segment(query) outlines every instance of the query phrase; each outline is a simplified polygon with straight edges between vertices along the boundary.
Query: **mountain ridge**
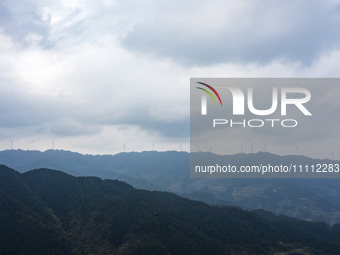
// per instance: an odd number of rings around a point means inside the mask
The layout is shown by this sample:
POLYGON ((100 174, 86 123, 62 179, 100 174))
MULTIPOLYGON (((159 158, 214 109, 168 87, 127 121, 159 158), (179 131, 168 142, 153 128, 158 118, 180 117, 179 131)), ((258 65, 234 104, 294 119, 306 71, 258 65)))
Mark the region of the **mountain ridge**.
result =
POLYGON ((236 207, 223 207, 211 206, 202 202, 191 201, 167 192, 138 190, 123 182, 116 180, 105 180, 95 177, 75 177, 59 170, 37 169, 21 174, 1 165, 0 174, 4 181, 0 185, 0 198, 2 203, 6 202, 8 206, 0 208, 0 226, 2 230, 0 237, 0 254, 117 254, 121 255, 130 254, 261 254, 290 254, 294 252, 298 254, 336 254, 340 247, 340 225, 330 227, 321 223, 311 223, 289 218, 281 218, 272 214, 272 220, 257 213, 248 212, 236 207), (20 189, 27 190, 26 194, 32 201, 36 201, 37 208, 25 205, 23 201, 27 199, 23 193, 15 194, 20 189), (16 187, 16 189, 7 189, 8 185, 16 187), (12 208, 21 213, 13 214, 12 208), (14 233, 21 233, 17 238, 14 233), (49 248, 54 246, 53 253, 49 248))
MULTIPOLYGON (((76 176, 95 176, 106 179, 118 179, 128 183, 137 188, 152 190, 169 191, 191 199, 203 201, 211 204, 224 205, 234 205, 251 210, 264 209, 276 213, 313 221, 321 221, 331 224, 340 223, 340 179, 289 179, 285 180, 279 179, 191 179, 189 171, 189 153, 176 151, 164 152, 149 151, 145 152, 129 152, 112 155, 88 155, 60 150, 49 150, 45 152, 14 150, 0 152, 0 162, 23 172, 29 169, 40 168, 58 169, 76 176)), ((239 154, 224 156, 228 160, 236 164, 241 162, 252 163, 263 160, 276 163, 281 161, 292 163, 300 160, 307 163, 326 162, 339 162, 330 160, 322 161, 296 155, 284 156, 275 155, 268 152, 259 152, 252 154, 239 154)), ((219 155, 215 157, 223 157, 219 155)))

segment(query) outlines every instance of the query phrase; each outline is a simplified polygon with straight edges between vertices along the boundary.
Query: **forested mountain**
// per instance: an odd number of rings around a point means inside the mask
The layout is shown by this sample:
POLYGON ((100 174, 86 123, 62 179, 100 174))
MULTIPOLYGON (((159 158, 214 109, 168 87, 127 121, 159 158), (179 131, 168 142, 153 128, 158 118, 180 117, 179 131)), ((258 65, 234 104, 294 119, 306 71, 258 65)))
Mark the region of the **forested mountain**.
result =
POLYGON ((338 254, 340 247, 340 225, 330 227, 322 223, 306 222, 286 217, 279 217, 267 212, 260 211, 253 213, 234 207, 224 207, 210 206, 202 202, 192 201, 167 192, 138 190, 127 184, 116 180, 104 180, 94 177, 75 177, 59 171, 44 169, 33 170, 22 174, 2 165, 0 171, 0 254, 177 254, 291 254, 338 254))
MULTIPOLYGON (((132 152, 113 155, 84 155, 72 152, 59 150, 50 150, 43 152, 35 151, 9 150, 0 152, 0 163, 7 165, 21 172, 37 168, 45 168, 58 169, 76 176, 96 176, 102 178, 118 179, 126 182, 136 187, 151 190, 170 191, 185 197, 206 202, 211 204, 240 206, 247 209, 263 209, 271 211, 277 214, 282 214, 312 221, 322 221, 328 224, 340 223, 340 179, 191 179, 189 171, 189 153, 172 151, 166 152, 157 152, 153 151, 140 153, 132 152)), ((317 162, 334 162, 339 163, 339 161, 321 160, 312 159, 301 156, 280 156, 269 153, 260 152, 253 154, 240 154, 224 156, 225 161, 236 165, 241 163, 246 164, 254 164, 258 162, 278 162, 287 163, 302 162, 306 164, 313 164, 317 162)))

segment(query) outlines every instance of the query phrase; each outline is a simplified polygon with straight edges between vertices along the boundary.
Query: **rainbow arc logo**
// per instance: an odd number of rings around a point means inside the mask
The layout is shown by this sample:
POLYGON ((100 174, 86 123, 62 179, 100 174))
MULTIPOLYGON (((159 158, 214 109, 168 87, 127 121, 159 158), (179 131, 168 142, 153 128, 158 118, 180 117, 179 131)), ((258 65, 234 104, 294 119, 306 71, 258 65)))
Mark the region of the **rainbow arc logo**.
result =
MULTIPOLYGON (((206 87, 212 91, 217 97, 219 101, 221 106, 222 106, 222 102, 220 97, 216 90, 210 85, 202 82, 195 82, 206 87)), ((207 113, 207 102, 206 95, 202 95, 202 102, 201 113, 202 115, 206 115, 207 113)), ((197 89, 199 89, 207 93, 213 100, 215 104, 216 106, 217 104, 217 103, 215 99, 213 94, 208 90, 204 88, 200 87, 197 87, 197 89)))
MULTIPOLYGON (((197 82, 197 83, 207 87, 208 88, 217 96, 222 107, 222 102, 220 97, 216 90, 211 86, 205 83, 199 82, 197 82)), ((217 105, 216 101, 213 95, 207 90, 203 88, 199 87, 196 87, 199 89, 204 91, 208 94, 209 94, 211 98, 212 98, 215 104, 216 105, 217 105)))

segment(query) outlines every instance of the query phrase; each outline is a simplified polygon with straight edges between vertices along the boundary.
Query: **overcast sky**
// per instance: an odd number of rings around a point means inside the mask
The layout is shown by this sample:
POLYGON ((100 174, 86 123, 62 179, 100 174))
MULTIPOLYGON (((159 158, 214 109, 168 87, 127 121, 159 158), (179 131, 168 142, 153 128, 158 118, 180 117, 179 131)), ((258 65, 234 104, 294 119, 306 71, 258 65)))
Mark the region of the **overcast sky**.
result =
MULTIPOLYGON (((340 0, 313 1, 309 0, 266 1, 258 0, 247 1, 243 0, 179 1, 175 0, 123 1, 100 0, 94 1, 54 0, 0 0, 0 149, 9 149, 13 140, 13 149, 51 149, 54 140, 54 148, 94 154, 112 154, 122 151, 125 143, 126 151, 152 150, 153 146, 157 150, 180 150, 189 150, 189 89, 190 77, 340 77, 340 0)), ((277 149, 277 153, 285 153, 277 149)))

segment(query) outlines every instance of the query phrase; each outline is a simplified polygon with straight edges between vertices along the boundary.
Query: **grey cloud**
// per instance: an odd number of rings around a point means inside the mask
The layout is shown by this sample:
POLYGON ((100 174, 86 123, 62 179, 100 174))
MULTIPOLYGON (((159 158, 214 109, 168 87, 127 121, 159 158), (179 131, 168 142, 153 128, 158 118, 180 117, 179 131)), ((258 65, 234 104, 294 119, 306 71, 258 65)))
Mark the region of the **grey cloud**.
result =
POLYGON ((338 32, 340 21, 340 4, 333 1, 315 1, 311 2, 307 0, 291 1, 266 1, 262 0, 248 1, 231 1, 227 2, 216 0, 207 3, 203 1, 181 1, 165 2, 151 1, 147 4, 138 1, 118 2, 112 7, 106 7, 90 4, 80 7, 72 7, 64 15, 60 24, 51 24, 51 16, 42 18, 42 7, 47 3, 36 1, 26 1, 20 0, 15 3, 6 0, 0 4, 0 26, 4 32, 21 45, 26 46, 35 43, 44 48, 52 48, 63 40, 83 39, 81 35, 95 38, 110 34, 117 38, 122 46, 129 50, 162 58, 168 58, 185 65, 206 66, 218 63, 234 62, 245 63, 250 62, 267 63, 277 59, 285 61, 298 61, 308 65, 319 57, 323 52, 339 49, 340 36, 338 32), (30 36, 35 34, 39 36, 36 41, 30 40, 30 36), (91 14, 76 21, 85 12, 91 14))
POLYGON ((33 43, 37 43, 41 46, 48 48, 52 47, 53 43, 49 39, 49 22, 43 20, 35 3, 31 1, 27 2, 23 1, 19 1, 14 4, 9 1, 5 1, 0 4, 0 11, 1 15, 0 22, 0 26, 5 34, 9 36, 18 44, 22 46, 29 46, 33 43), (33 38, 29 38, 34 35, 40 37, 35 39, 36 41, 32 42, 33 38))
MULTIPOLYGON (((160 57, 169 58, 187 65, 207 65, 226 62, 253 62, 266 63, 276 59, 283 59, 289 61, 299 61, 308 64, 317 58, 321 52, 339 48, 340 36, 338 29, 340 22, 340 9, 338 4, 331 7, 329 2, 291 1, 270 1, 254 1, 254 11, 247 13, 242 13, 233 20, 232 24, 217 24, 210 21, 211 13, 206 17, 205 12, 201 13, 201 19, 206 21, 208 25, 201 28, 194 22, 190 25, 185 24, 181 25, 172 21, 178 16, 185 21, 185 15, 190 23, 190 13, 176 9, 169 9, 167 15, 164 11, 161 16, 149 12, 150 17, 139 23, 120 41, 122 45, 131 50, 154 55, 160 57)), ((191 6, 193 10, 202 3, 198 1, 191 6)))
POLYGON ((157 133, 164 137, 169 138, 179 138, 188 137, 189 135, 189 119, 180 120, 176 121, 163 121, 155 119, 149 119, 145 118, 141 119, 134 119, 132 114, 128 116, 132 119, 126 121, 125 124, 136 125, 140 126, 143 130, 145 130, 150 133, 157 133))
POLYGON ((185 137, 189 136, 189 120, 185 119, 181 119, 172 121, 162 120, 156 117, 150 115, 147 105, 141 102, 136 102, 130 109, 122 109, 123 114, 116 115, 116 107, 111 107, 103 103, 94 101, 89 104, 85 104, 74 102, 64 99, 57 99, 45 98, 41 96, 31 96, 14 89, 7 89, 3 88, 0 97, 0 128, 13 128, 30 127, 35 128, 35 132, 60 136, 67 136, 90 135, 99 133, 104 125, 113 125, 118 126, 131 125, 140 127, 143 130, 151 134, 156 133, 168 138, 185 137))
MULTIPOLYGON (((47 65, 51 67, 40 78, 39 71, 27 76, 27 72, 19 73, 4 61, 4 68, 0 67, 1 82, 0 105, 0 129, 33 130, 38 135, 65 137, 100 134, 108 126, 122 127, 136 126, 146 133, 171 141, 189 137, 189 99, 186 95, 181 97, 176 94, 182 92, 182 85, 188 84, 188 76, 201 73, 214 76, 230 75, 232 70, 247 76, 245 69, 255 73, 267 68, 273 71, 274 77, 286 72, 294 75, 303 70, 308 77, 315 71, 296 63, 296 72, 290 72, 290 61, 300 61, 308 64, 324 52, 339 48, 339 4, 330 5, 330 1, 241 1, 149 1, 147 5, 139 1, 119 1, 105 9, 100 2, 87 3, 79 1, 79 6, 69 6, 59 2, 53 4, 37 0, 19 1, 0 1, 0 31, 15 44, 5 55, 12 59, 18 57, 17 61, 24 60, 20 70, 36 70, 47 65), (253 68, 251 62, 266 63, 278 58, 284 69, 259 65, 253 68), (224 9, 240 4, 235 10, 236 15, 228 21, 224 20, 224 9), (30 95, 31 86, 39 92, 40 87, 47 97, 30 95), (44 6, 56 11, 43 17, 42 10, 44 6), (33 49, 34 54, 20 55, 32 51, 24 47, 34 44, 38 46, 33 49), (232 63, 231 69, 223 65, 210 67, 213 63, 232 63), (74 100, 58 97, 63 91, 74 100), (33 34, 40 36, 35 42, 28 39, 33 34), (54 15, 62 21, 52 22, 54 15), (250 65, 237 65, 236 62, 245 62, 250 65), (193 67, 199 65, 208 67, 203 69, 193 67), (55 67, 52 62, 62 59, 55 67), (153 54, 157 59, 147 57, 153 54), (43 87, 46 81, 49 86, 43 87)), ((280 143, 301 142, 315 138, 328 139, 339 125, 336 119, 333 126, 321 125, 333 116, 323 115, 320 107, 331 107, 327 101, 312 108, 313 118, 321 120, 318 125, 306 131, 297 129, 295 140, 287 139, 281 130, 258 130, 254 136, 261 137, 269 136, 280 143)), ((322 63, 316 62, 314 69, 330 68, 322 63)), ((312 94, 328 99, 321 89, 312 94)))
MULTIPOLYGON (((75 24, 66 28, 57 28, 63 30, 56 33, 53 30, 53 26, 51 23, 51 16, 43 17, 42 9, 46 3, 39 3, 39 1, 29 1, 19 0, 14 3, 13 1, 3 1, 0 5, 0 27, 3 33, 10 37, 16 44, 22 47, 38 46, 44 49, 51 49, 59 42, 69 36, 79 35, 83 31, 83 27, 79 24, 75 24)), ((76 9, 64 19, 70 20, 79 14, 79 10, 76 9)))
POLYGON ((78 122, 73 119, 69 119, 63 118, 64 119, 59 119, 56 121, 48 123, 44 123, 39 127, 35 130, 39 133, 46 133, 61 137, 75 136, 88 135, 92 135, 100 133, 102 130, 101 126, 96 125, 87 125, 83 123, 78 122))
MULTIPOLYGON (((339 49, 340 36, 338 32, 340 21, 340 4, 333 1, 315 1, 311 2, 307 0, 291 1, 266 1, 262 0, 248 1, 234 1, 228 2, 216 0, 209 3, 202 1, 172 1, 174 3, 151 1, 147 4, 138 1, 118 2, 112 7, 107 8, 99 5, 82 7, 91 9, 91 15, 67 26, 51 24, 51 16, 42 18, 42 7, 47 4, 37 1, 27 1, 19 0, 14 4, 10 1, 3 1, 0 5, 0 26, 4 32, 21 45, 28 46, 34 42, 44 48, 51 48, 64 39, 75 38, 83 34, 92 37, 100 37, 109 33, 118 38, 122 46, 129 50, 162 58, 169 58, 185 65, 209 65, 218 63, 233 62, 243 63, 248 62, 268 63, 276 59, 280 59, 288 61, 299 61, 307 65, 318 58, 322 52, 339 49), (32 34, 38 34, 37 43, 29 39, 32 34), (243 5, 241 9, 238 5, 243 5)), ((73 6, 63 18, 63 24, 73 20, 77 20, 78 16, 87 11, 73 6)))
POLYGON ((61 100, 47 98, 29 95, 18 90, 10 87, 15 85, 6 85, 10 88, 5 88, 5 86, 1 86, 0 105, 0 127, 10 127, 14 128, 28 126, 38 126, 45 121, 50 121, 61 117, 70 114, 69 107, 72 105, 67 105, 61 100))
POLYGON ((189 136, 189 110, 187 114, 188 118, 179 118, 171 120, 165 115, 162 119, 158 117, 152 115, 149 108, 147 104, 142 102, 136 102, 133 106, 128 109, 124 109, 122 108, 120 113, 116 115, 115 107, 112 107, 112 109, 103 107, 99 105, 97 109, 94 110, 89 107, 82 112, 77 113, 76 120, 80 121, 85 125, 93 125, 97 124, 104 125, 127 125, 138 126, 143 130, 151 134, 159 134, 164 137, 171 138, 181 138, 189 136))

